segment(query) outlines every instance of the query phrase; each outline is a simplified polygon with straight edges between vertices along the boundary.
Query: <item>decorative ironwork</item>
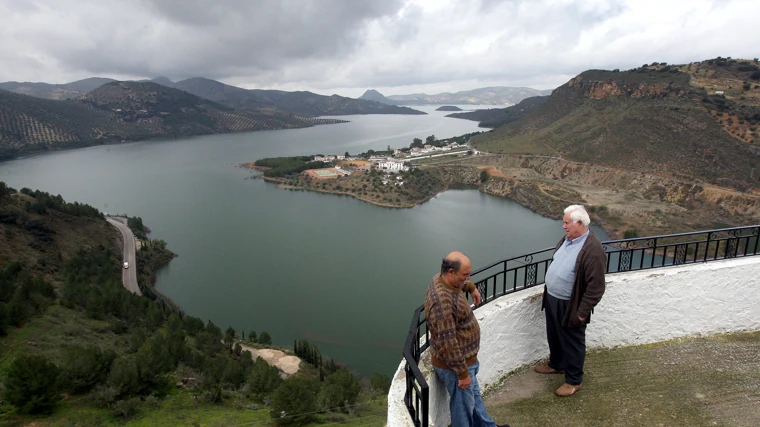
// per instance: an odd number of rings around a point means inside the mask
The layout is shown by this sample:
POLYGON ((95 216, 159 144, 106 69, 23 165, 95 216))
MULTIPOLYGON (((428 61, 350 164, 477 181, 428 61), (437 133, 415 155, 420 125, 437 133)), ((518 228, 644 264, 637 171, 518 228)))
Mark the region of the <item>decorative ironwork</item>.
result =
POLYGON ((619 271, 630 271, 632 267, 632 257, 633 251, 631 250, 627 250, 620 253, 621 260, 621 263, 619 271))
MULTIPOLYGON (((629 239, 607 241, 602 244, 607 255, 606 272, 611 273, 650 269, 692 263, 699 263, 743 256, 760 255, 760 224, 755 226, 713 230, 629 239), (690 260, 689 253, 693 254, 690 260)), ((471 272, 482 298, 481 306, 499 297, 542 284, 543 276, 551 263, 555 248, 553 247, 525 255, 498 261, 471 272), (518 277, 524 278, 524 287, 518 287, 518 277), (497 280, 500 276, 503 286, 497 286, 497 280), (490 295, 488 284, 492 279, 493 283, 490 295), (511 288, 507 288, 507 281, 512 282, 511 288), (510 264, 518 267, 507 268, 510 264)), ((429 387, 419 368, 420 355, 429 347, 427 330, 423 316, 425 307, 420 306, 414 313, 403 351, 405 361, 406 387, 404 401, 415 427, 428 427, 429 387)))
POLYGON ((526 281, 525 286, 528 287, 536 285, 537 277, 537 265, 535 264, 530 264, 526 270, 526 281))
POLYGON ((684 264, 686 261, 687 248, 686 250, 687 245, 680 244, 675 246, 674 264, 677 265, 684 264))

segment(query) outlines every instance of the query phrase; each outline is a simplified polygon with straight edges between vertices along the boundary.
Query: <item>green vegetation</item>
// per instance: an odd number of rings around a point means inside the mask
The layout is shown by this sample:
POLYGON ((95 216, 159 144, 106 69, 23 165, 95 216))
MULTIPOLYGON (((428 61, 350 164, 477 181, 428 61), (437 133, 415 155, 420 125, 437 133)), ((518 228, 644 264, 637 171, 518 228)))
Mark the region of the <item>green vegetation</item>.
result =
POLYGON ((311 161, 315 156, 296 156, 292 157, 283 157, 259 159, 254 163, 258 167, 264 167, 269 169, 264 171, 264 175, 268 177, 280 177, 292 174, 296 174, 309 169, 318 169, 333 166, 329 163, 320 161, 311 161))
POLYGON ((235 110, 180 90, 146 82, 112 82, 99 87, 80 99, 60 100, 43 99, 0 90, 0 160, 9 159, 27 152, 82 147, 100 144, 156 138, 173 138, 206 134, 306 127, 321 124, 345 122, 341 120, 309 118, 275 110, 235 110))
MULTIPOLYGON (((143 298, 126 291, 120 281, 120 259, 116 229, 105 222, 101 214, 89 206, 64 203, 60 197, 26 189, 17 193, 0 181, 0 333, 0 377, 4 385, 0 413, 2 424, 87 425, 174 425, 180 420, 224 425, 252 421, 265 424, 298 424, 306 420, 317 422, 342 422, 359 426, 369 416, 382 424, 386 405, 369 389, 362 395, 357 378, 331 361, 319 370, 304 364, 296 375, 283 381, 278 370, 259 358, 255 362, 250 351, 243 351, 234 328, 223 330, 211 322, 183 314, 166 299, 147 291, 153 270, 173 257, 162 240, 147 241, 137 255, 143 298)), ((249 331, 248 338, 263 346, 272 344, 272 337, 266 332, 249 331)), ((140 218, 133 218, 130 225, 147 232, 140 218)), ((303 341, 313 354, 320 354, 318 347, 303 341)))

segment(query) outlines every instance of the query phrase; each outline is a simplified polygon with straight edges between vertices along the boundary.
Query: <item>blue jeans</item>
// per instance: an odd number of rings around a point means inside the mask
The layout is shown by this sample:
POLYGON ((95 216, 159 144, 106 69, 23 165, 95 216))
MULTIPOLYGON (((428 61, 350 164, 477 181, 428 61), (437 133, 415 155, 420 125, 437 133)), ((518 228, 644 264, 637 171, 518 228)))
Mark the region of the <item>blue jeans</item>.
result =
POLYGON ((463 389, 458 386, 459 379, 456 373, 451 370, 434 367, 437 376, 444 382, 450 398, 451 427, 468 427, 472 426, 481 427, 496 427, 495 423, 487 414, 480 392, 480 388, 476 376, 479 370, 479 362, 477 362, 468 367, 469 374, 472 380, 470 385, 467 389, 463 389))

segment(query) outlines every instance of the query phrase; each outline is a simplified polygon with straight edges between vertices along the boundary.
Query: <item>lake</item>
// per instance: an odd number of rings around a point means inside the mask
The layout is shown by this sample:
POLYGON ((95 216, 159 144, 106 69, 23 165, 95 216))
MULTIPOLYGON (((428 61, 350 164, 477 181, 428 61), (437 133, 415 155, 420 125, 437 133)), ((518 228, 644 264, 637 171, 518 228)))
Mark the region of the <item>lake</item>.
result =
POLYGON ((61 195, 68 201, 85 202, 105 212, 140 216, 152 232, 151 237, 164 239, 179 256, 158 273, 157 289, 180 305, 188 314, 240 331, 268 331, 276 345, 291 346, 294 340, 304 338, 317 343, 325 356, 332 357, 365 376, 377 372, 391 375, 401 359, 401 351, 413 310, 423 302, 424 293, 443 256, 456 249, 471 257, 474 268, 496 260, 553 246, 563 233, 560 221, 546 219, 512 201, 469 190, 446 191, 427 203, 411 209, 381 208, 343 196, 279 189, 263 180, 247 179, 251 173, 234 165, 264 157, 315 154, 341 154, 408 146, 415 137, 423 139, 433 134, 441 139, 479 130, 476 122, 450 118, 430 107, 414 107, 430 113, 426 116, 369 115, 343 117, 348 123, 302 129, 215 135, 177 140, 141 142, 65 151, 0 163, 0 180, 15 188, 27 187, 61 195))

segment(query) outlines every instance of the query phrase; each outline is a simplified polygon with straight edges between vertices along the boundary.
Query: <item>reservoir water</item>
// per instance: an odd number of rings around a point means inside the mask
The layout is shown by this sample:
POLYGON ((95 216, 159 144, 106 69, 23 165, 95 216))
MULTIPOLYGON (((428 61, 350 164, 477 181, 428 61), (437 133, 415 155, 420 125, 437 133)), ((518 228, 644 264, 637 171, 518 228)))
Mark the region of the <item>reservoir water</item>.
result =
POLYGON ((279 189, 261 180, 246 179, 250 173, 234 165, 264 157, 324 153, 354 153, 409 145, 414 137, 449 137, 479 130, 476 122, 444 117, 446 112, 434 112, 435 107, 420 107, 428 116, 345 116, 350 123, 292 130, 216 135, 177 140, 140 142, 57 152, 0 164, 0 179, 16 189, 27 187, 62 195, 66 200, 84 202, 106 212, 140 216, 152 230, 151 238, 164 239, 179 256, 158 273, 157 289, 180 305, 188 314, 212 321, 223 328, 270 333, 275 345, 292 346, 293 340, 305 338, 319 345, 323 354, 342 362, 363 375, 379 372, 391 375, 401 359, 401 350, 413 310, 423 302, 425 290, 445 254, 459 249, 471 257, 474 268, 510 256, 515 256, 552 246, 562 235, 561 222, 543 218, 514 202, 469 190, 446 191, 427 203, 409 210, 382 208, 342 196, 279 189))

